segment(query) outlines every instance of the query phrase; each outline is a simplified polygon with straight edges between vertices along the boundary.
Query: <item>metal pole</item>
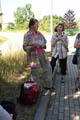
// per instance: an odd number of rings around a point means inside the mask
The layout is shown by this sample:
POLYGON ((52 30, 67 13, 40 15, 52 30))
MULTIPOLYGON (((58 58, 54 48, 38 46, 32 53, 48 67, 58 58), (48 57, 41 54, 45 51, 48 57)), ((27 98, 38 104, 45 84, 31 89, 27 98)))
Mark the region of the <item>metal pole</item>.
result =
POLYGON ((53 33, 53 0, 51 0, 51 37, 53 33))

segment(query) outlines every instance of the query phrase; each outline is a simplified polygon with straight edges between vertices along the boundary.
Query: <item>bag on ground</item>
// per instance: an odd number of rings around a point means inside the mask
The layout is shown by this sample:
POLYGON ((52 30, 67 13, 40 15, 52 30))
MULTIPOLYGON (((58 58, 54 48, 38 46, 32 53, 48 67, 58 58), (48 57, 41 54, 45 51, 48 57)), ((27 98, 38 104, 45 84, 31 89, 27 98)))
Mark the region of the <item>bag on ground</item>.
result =
POLYGON ((31 81, 27 81, 29 82, 26 82, 21 85, 21 89, 19 99, 19 103, 22 104, 27 105, 31 105, 37 102, 38 98, 39 95, 37 85, 36 87, 36 82, 31 81))

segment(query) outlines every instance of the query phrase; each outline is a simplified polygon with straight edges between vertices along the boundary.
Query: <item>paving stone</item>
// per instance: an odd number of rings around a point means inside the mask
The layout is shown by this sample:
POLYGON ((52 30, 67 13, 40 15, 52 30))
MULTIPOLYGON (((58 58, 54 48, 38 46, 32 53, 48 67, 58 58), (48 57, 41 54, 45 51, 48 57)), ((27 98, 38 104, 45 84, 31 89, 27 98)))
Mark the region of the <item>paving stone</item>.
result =
POLYGON ((63 107, 64 106, 64 102, 62 101, 61 100, 59 107, 63 107))
POLYGON ((58 118, 60 120, 60 119, 63 120, 63 113, 59 113, 58 118))
POLYGON ((59 113, 63 113, 64 111, 64 107, 59 107, 59 113))
POLYGON ((53 114, 58 114, 59 110, 57 109, 56 108, 53 112, 53 114))
POLYGON ((70 118, 66 116, 65 118, 64 116, 64 120, 72 120, 70 118))
POLYGON ((51 120, 58 120, 57 115, 53 115, 51 120))
MULTIPOLYGON (((75 93, 75 83, 77 76, 78 71, 77 70, 77 66, 73 65, 72 62, 72 56, 68 56, 68 72, 65 78, 65 83, 63 84, 60 83, 60 77, 57 73, 55 83, 56 88, 55 92, 56 92, 55 98, 53 99, 52 103, 54 103, 52 108, 52 113, 51 120, 80 120, 80 92, 75 93)), ((48 120, 51 118, 47 119, 47 118, 46 116, 46 120, 48 120)), ((47 112, 49 112, 48 110, 47 112)))

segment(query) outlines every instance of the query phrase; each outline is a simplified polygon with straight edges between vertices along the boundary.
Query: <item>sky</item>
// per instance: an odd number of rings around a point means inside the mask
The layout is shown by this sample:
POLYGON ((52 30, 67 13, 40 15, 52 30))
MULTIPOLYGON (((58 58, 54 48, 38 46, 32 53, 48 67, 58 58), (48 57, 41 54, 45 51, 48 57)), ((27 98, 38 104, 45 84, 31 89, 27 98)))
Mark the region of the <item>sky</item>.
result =
POLYGON ((1 0, 1 4, 3 15, 3 22, 6 23, 10 22, 14 22, 14 13, 18 7, 24 7, 26 3, 27 5, 29 2, 32 6, 32 10, 34 13, 37 19, 39 19, 46 15, 51 15, 52 12, 54 16, 55 15, 61 16, 63 17, 66 12, 70 9, 74 11, 75 15, 75 18, 78 19, 80 18, 80 0, 52 0, 53 2, 53 4, 51 4, 51 0, 1 0), (52 11, 51 6, 53 6, 53 10, 52 11))

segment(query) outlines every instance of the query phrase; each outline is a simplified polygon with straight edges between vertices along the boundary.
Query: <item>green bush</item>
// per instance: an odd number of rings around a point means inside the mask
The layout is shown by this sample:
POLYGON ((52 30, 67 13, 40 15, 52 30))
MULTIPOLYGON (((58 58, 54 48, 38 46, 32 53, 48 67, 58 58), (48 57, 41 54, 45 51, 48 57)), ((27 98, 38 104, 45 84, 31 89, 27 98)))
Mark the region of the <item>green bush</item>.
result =
POLYGON ((16 27, 12 24, 9 24, 7 27, 8 30, 11 30, 15 28, 16 27))
POLYGON ((77 34, 79 30, 77 29, 66 29, 65 32, 68 36, 73 36, 77 34))
POLYGON ((2 24, 0 24, 0 30, 2 30, 2 24))

